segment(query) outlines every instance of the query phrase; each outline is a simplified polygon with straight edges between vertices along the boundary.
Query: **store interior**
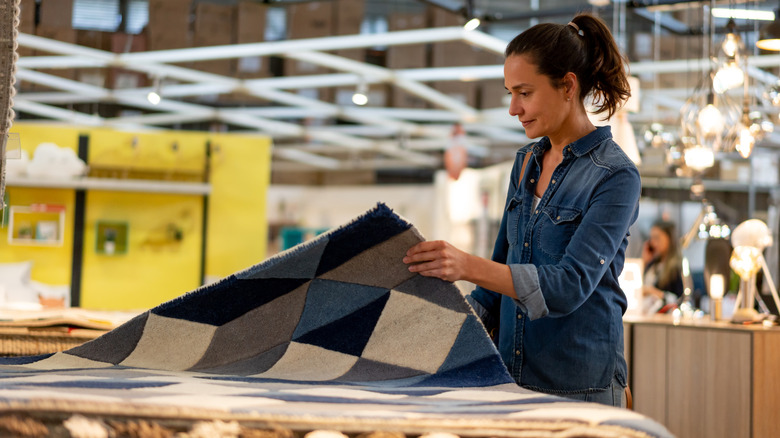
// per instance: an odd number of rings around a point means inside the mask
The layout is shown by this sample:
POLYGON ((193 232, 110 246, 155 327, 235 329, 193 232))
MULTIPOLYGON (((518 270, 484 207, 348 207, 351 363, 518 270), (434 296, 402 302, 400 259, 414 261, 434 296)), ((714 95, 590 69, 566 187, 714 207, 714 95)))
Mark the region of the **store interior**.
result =
MULTIPOLYGON (((780 37, 780 18, 775 1, 727 1, 350 0, 21 0, 13 109, 16 115, 5 142, 0 189, 0 316, 10 320, 80 308, 115 316, 118 321, 236 273, 348 222, 382 202, 411 223, 428 240, 445 240, 470 253, 489 258, 502 216, 509 177, 517 148, 530 142, 521 124, 509 114, 503 79, 503 51, 510 38, 539 22, 567 23, 576 12, 589 11, 606 21, 628 62, 633 97, 609 121, 593 114, 594 125, 610 125, 616 141, 636 164, 643 180, 639 216, 631 229, 621 285, 628 299, 626 345, 633 343, 634 360, 651 360, 637 344, 649 334, 670 355, 652 358, 674 369, 674 327, 712 322, 728 327, 740 308, 756 312, 754 329, 775 330, 780 304, 775 287, 780 279, 780 118, 780 43, 765 40, 780 37), (653 224, 662 219, 674 223, 685 263, 685 293, 668 309, 669 327, 651 326, 641 318, 659 316, 642 293, 642 247, 653 224), (732 232, 750 228, 754 251, 747 275, 735 272, 732 232), (713 274, 720 276, 713 296, 713 274)), ((652 400, 675 400, 674 387, 648 398, 652 385, 633 380, 638 409, 682 436, 698 436, 688 423, 652 400)), ((751 390, 735 436, 759 436, 772 403, 757 404, 758 390, 751 390)), ((744 387, 759 388, 758 338, 752 339, 746 367, 753 369, 744 387)), ((713 348, 704 351, 714 361, 727 352, 713 348)), ((635 374, 651 382, 654 375, 635 368, 635 374)), ((464 294, 474 285, 458 282, 464 294)))

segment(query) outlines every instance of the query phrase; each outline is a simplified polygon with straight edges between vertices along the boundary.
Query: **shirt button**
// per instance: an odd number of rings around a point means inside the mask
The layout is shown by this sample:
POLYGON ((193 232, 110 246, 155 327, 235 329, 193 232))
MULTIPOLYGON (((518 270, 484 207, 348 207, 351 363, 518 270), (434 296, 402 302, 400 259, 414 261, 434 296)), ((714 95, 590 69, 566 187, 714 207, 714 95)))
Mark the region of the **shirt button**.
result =
POLYGON ((522 314, 518 314, 517 317, 517 319, 522 319, 522 314))
POLYGON ((535 179, 531 178, 533 179, 530 179, 531 184, 532 183, 535 183, 535 179))
POLYGON ((534 213, 534 214, 538 214, 539 212, 539 211, 537 208, 534 213))
POLYGON ((529 245, 528 241, 527 243, 526 241, 524 244, 525 247, 528 247, 529 245))
POLYGON ((556 182, 556 180, 554 179, 550 182, 553 184, 557 183, 556 182))
POLYGON ((516 350, 515 353, 515 355, 519 356, 521 354, 520 350, 516 350))
POLYGON ((556 220, 560 220, 561 218, 561 216, 557 216, 556 220))
POLYGON ((600 264, 602 264, 602 266, 605 262, 605 260, 604 259, 600 259, 600 264))

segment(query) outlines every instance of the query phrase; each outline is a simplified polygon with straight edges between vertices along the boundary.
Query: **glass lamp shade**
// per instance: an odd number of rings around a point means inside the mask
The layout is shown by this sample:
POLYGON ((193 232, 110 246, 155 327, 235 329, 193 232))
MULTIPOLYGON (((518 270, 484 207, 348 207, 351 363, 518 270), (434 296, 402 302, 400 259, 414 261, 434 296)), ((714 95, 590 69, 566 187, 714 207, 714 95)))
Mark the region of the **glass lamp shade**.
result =
MULTIPOLYGON (((756 43, 756 46, 760 49, 770 51, 780 51, 780 19, 776 18, 773 22, 761 29, 759 39, 756 43)), ((779 16, 777 12, 775 16, 779 16)))
POLYGON ((721 135, 725 128, 725 120, 720 110, 714 104, 708 104, 698 113, 697 120, 697 126, 701 133, 706 136, 713 135, 721 135))
POLYGON ((744 72, 735 61, 730 61, 723 65, 714 76, 713 81, 713 90, 719 94, 723 94, 728 90, 741 86, 744 82, 744 72))
POLYGON ((738 246, 734 248, 729 264, 736 274, 740 276, 741 279, 745 280, 749 279, 758 272, 761 266, 759 259, 761 252, 758 248, 750 246, 738 246))

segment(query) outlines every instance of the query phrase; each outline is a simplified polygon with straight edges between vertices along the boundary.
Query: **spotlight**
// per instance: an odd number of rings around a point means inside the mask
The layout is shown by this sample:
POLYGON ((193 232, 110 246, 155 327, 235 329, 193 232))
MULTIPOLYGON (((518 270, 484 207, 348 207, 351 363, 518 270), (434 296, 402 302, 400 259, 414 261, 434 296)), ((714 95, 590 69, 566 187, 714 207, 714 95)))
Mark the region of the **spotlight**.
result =
POLYGON ((480 19, 475 17, 471 19, 467 22, 463 26, 465 30, 470 31, 477 29, 480 25, 481 23, 480 19))
POLYGON ((159 77, 154 78, 153 86, 152 90, 147 94, 147 98, 150 103, 154 105, 158 105, 161 101, 161 81, 159 77))
POLYGON ((352 102, 357 105, 362 106, 366 105, 368 102, 368 88, 365 80, 361 80, 358 84, 355 92, 352 97, 352 102))

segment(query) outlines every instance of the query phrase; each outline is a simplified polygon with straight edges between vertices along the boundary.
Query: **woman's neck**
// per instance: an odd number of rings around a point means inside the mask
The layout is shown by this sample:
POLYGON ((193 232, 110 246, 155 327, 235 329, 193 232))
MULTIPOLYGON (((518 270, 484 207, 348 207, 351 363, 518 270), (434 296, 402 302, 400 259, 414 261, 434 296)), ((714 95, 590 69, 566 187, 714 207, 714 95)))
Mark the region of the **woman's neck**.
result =
POLYGON ((563 123, 560 130, 553 134, 548 136, 550 141, 552 150, 562 155, 564 147, 585 136, 596 130, 596 128, 588 117, 583 106, 582 110, 578 111, 568 120, 563 123))

